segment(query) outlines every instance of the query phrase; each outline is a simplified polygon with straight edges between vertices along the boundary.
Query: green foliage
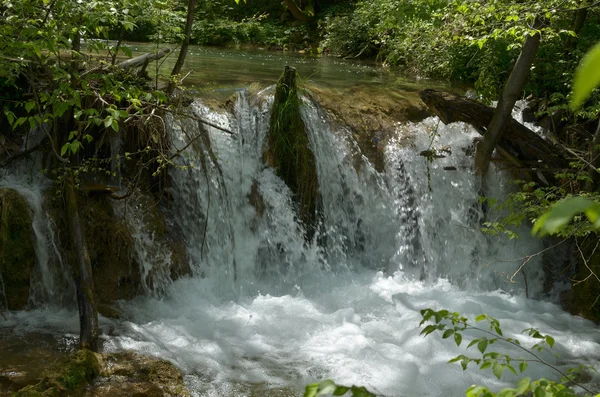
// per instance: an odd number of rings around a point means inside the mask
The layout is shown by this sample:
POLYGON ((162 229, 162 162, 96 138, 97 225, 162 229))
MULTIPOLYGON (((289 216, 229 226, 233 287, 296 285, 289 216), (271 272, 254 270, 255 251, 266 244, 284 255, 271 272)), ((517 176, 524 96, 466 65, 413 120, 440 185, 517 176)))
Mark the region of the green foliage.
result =
MULTIPOLYGON (((418 76, 446 79, 473 84, 485 101, 496 100, 520 51, 525 36, 539 30, 532 29, 535 18, 541 23, 542 42, 538 56, 531 71, 532 78, 527 86, 527 92, 540 96, 547 96, 559 92, 564 98, 553 105, 566 105, 574 69, 583 54, 600 36, 597 30, 597 16, 588 13, 588 21, 577 37, 576 44, 569 52, 565 54, 565 40, 575 34, 571 30, 573 12, 568 12, 588 3, 573 0, 565 1, 554 0, 541 2, 533 0, 520 1, 504 0, 486 2, 434 0, 420 1, 398 0, 357 0, 354 7, 345 8, 344 12, 332 11, 324 16, 321 23, 324 31, 324 51, 349 57, 376 57, 389 64, 401 66, 405 71, 418 76)), ((594 115, 598 114, 598 100, 589 103, 594 115)))
POLYGON ((600 204, 592 200, 580 196, 562 200, 556 203, 535 222, 531 233, 543 235, 558 233, 566 228, 569 223, 580 213, 584 213, 594 229, 600 228, 600 204))
POLYGON ((343 386, 335 384, 332 380, 325 380, 319 383, 314 383, 306 386, 305 390, 304 397, 336 396, 368 397, 376 397, 376 395, 370 392, 365 387, 351 386, 343 386))
POLYGON ((249 18, 245 18, 239 22, 228 18, 219 17, 199 20, 194 24, 192 37, 192 41, 197 44, 215 46, 248 44, 263 45, 268 47, 281 49, 304 48, 309 45, 307 42, 308 32, 307 27, 303 25, 295 26, 287 26, 281 23, 273 21, 267 18, 266 14, 258 14, 249 18))
POLYGON ((445 310, 435 311, 429 308, 421 310, 422 319, 421 326, 429 322, 433 323, 425 326, 421 332, 422 335, 427 336, 435 332, 441 332, 443 340, 452 337, 458 347, 463 341, 462 334, 466 331, 477 331, 482 336, 472 339, 467 346, 467 350, 475 345, 479 353, 478 357, 470 357, 462 354, 450 360, 449 363, 459 363, 464 371, 472 363, 481 370, 490 370, 500 380, 504 372, 508 371, 515 375, 522 374, 527 370, 529 363, 534 362, 547 366, 562 377, 559 381, 541 379, 533 381, 529 378, 522 378, 514 388, 507 388, 495 393, 483 386, 473 385, 466 392, 466 397, 513 397, 527 395, 555 397, 572 397, 580 395, 573 390, 572 385, 578 386, 591 395, 600 395, 594 393, 585 386, 577 382, 577 374, 590 368, 581 367, 570 370, 566 373, 542 358, 536 353, 551 349, 556 342, 552 336, 543 334, 534 328, 524 329, 523 333, 537 341, 528 348, 522 345, 518 339, 504 336, 499 321, 484 314, 479 315, 472 321, 456 312, 445 310), (515 357, 488 349, 497 343, 503 343, 516 347, 525 353, 525 357, 515 357), (482 322, 487 323, 487 327, 473 325, 482 322))
POLYGON ((575 109, 579 108, 597 86, 600 85, 600 43, 598 43, 585 55, 575 73, 573 88, 573 95, 571 105, 575 109))

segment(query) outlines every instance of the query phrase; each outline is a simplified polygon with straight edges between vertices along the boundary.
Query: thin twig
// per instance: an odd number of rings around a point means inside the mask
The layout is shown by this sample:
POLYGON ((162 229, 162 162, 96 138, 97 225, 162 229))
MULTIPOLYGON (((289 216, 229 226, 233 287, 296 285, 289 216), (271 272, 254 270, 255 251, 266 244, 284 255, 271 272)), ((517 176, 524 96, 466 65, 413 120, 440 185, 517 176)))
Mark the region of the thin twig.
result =
POLYGON ((482 267, 488 267, 495 263, 508 263, 520 261, 524 261, 519 267, 512 275, 509 279, 510 283, 515 283, 514 279, 517 275, 531 259, 542 254, 547 251, 554 248, 568 240, 566 238, 554 245, 544 249, 534 254, 524 256, 519 258, 508 260, 504 260, 496 259, 489 262, 482 267))
MULTIPOLYGON (((585 279, 578 281, 572 285, 574 286, 586 281, 587 280, 592 276, 600 283, 600 279, 596 273, 591 269, 588 263, 588 260, 586 260, 585 256, 578 243, 577 239, 576 237, 575 242, 576 246, 581 256, 583 263, 590 273, 585 279)), ((590 256, 590 259, 594 255, 597 248, 600 243, 600 240, 599 240, 593 250, 590 256)))

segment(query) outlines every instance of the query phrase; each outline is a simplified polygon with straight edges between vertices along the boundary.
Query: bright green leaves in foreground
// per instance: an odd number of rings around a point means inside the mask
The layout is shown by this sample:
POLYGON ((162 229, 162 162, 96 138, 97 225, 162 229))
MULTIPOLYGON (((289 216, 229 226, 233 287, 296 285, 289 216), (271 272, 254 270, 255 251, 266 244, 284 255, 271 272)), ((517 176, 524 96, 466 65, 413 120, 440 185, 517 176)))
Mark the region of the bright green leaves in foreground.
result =
MULTIPOLYGON (((594 229, 600 229, 600 204, 585 197, 572 197, 555 203, 552 207, 537 220, 533 226, 532 233, 543 235, 557 233, 563 229, 577 216, 582 213, 585 214, 594 229)), ((600 85, 600 43, 598 43, 585 55, 575 73, 571 105, 573 109, 579 108, 597 86, 600 85)))
POLYGON ((588 219, 592 224, 594 228, 600 228, 600 204, 584 197, 573 197, 558 202, 553 205, 550 210, 540 217, 533 226, 532 233, 541 235, 554 234, 558 232, 568 225, 575 217, 582 213, 586 215, 588 219))
POLYGON ((571 107, 575 109, 579 108, 590 95, 595 88, 600 85, 600 43, 598 43, 585 55, 577 69, 576 69, 573 86, 573 95, 571 103, 571 107))
POLYGON ((304 397, 334 396, 343 396, 350 392, 347 396, 358 397, 376 397, 376 395, 370 392, 365 387, 351 386, 349 387, 337 385, 332 380, 325 380, 319 383, 314 383, 306 386, 304 397))

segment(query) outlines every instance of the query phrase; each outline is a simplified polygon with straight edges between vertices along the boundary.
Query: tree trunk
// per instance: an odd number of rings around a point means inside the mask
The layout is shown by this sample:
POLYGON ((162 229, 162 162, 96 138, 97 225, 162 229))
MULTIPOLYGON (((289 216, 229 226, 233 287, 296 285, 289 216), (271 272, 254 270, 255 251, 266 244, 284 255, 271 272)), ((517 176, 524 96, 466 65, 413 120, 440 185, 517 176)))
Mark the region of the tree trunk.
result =
MULTIPOLYGON (((588 12, 588 8, 581 8, 576 11, 571 30, 578 35, 584 24, 587 17, 588 12)), ((577 38, 573 36, 569 35, 565 42, 564 48, 566 52, 570 51, 574 48, 577 38)), ((581 0, 579 4, 581 7, 581 0)))
MULTIPOLYGON (((537 32, 532 35, 528 35, 525 40, 522 50, 504 88, 498 103, 492 120, 483 139, 477 147, 475 158, 475 167, 477 172, 482 175, 486 175, 492 154, 505 129, 506 125, 511 118, 511 114, 514 106, 527 80, 528 74, 540 44, 540 34, 537 32)), ((534 24, 534 29, 540 29, 541 23, 537 18, 534 24)))
POLYGON ((285 5, 289 10, 293 17, 298 20, 304 22, 308 21, 310 19, 309 15, 300 9, 293 0, 282 0, 285 5))
POLYGON ((125 27, 121 25, 121 28, 119 36, 114 52, 112 56, 111 65, 114 66, 121 46, 124 39, 125 31, 125 27))
POLYGON ((76 285, 76 292, 79 312, 80 332, 80 348, 94 351, 98 351, 98 315, 95 300, 90 258, 85 240, 84 232, 79 214, 77 193, 74 186, 73 176, 68 176, 64 189, 65 208, 67 220, 71 237, 71 248, 73 252, 72 259, 72 269, 76 285))
POLYGON ((187 17, 185 29, 185 37, 182 44, 179 54, 178 58, 171 73, 170 80, 167 89, 167 94, 171 95, 173 93, 175 86, 173 79, 180 73, 184 63, 187 53, 190 41, 190 37, 192 29, 194 19, 195 7, 198 0, 188 0, 188 4, 187 17))

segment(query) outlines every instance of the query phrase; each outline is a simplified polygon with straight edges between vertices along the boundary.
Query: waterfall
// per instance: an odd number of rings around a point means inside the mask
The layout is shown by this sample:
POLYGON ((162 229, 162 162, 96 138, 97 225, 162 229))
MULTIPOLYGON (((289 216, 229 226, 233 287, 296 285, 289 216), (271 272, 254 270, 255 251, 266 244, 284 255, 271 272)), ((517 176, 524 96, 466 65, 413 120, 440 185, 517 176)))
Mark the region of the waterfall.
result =
MULTIPOLYGON (((363 155, 358 165, 354 155, 358 149, 349 131, 340 126, 337 130, 330 126, 327 113, 311 99, 304 97, 302 113, 315 156, 324 216, 316 241, 302 241, 302 226, 297 220, 289 189, 261 161, 272 98, 271 91, 267 90, 254 99, 242 92, 238 96, 233 114, 213 112, 199 101, 192 105, 193 118, 170 119, 175 148, 185 148, 176 168, 171 173, 176 220, 184 231, 195 275, 217 278, 235 290, 234 273, 243 280, 264 278, 265 274, 277 275, 282 281, 311 272, 350 270, 358 268, 378 270, 391 274, 399 270, 433 281, 444 276, 466 288, 465 276, 475 280, 485 289, 519 290, 501 276, 516 271, 520 263, 516 261, 500 267, 485 265, 497 258, 506 258, 508 253, 525 255, 541 250, 541 243, 523 230, 522 238, 508 243, 498 238, 483 235, 479 229, 485 217, 478 198, 482 194, 501 199, 507 190, 508 175, 492 172, 482 187, 470 168, 471 158, 466 155, 476 133, 464 125, 443 126, 434 118, 401 127, 401 138, 411 143, 390 142, 386 149, 386 173, 378 173, 363 155), (417 153, 429 147, 432 134, 436 134, 436 144, 444 146, 447 156, 430 164, 417 153), (220 127, 234 131, 231 135, 196 120, 202 118, 220 127), (259 211, 254 200, 261 200, 259 211)), ((526 268, 534 285, 541 267, 538 260, 526 268)))
MULTIPOLYGON (((525 297, 525 277, 510 278, 529 256, 544 248, 524 227, 518 239, 481 234, 481 223, 503 215, 493 208, 483 208, 479 200, 481 194, 501 200, 510 191, 509 174, 491 171, 483 183, 472 173, 470 152, 476 132, 464 124, 444 126, 435 118, 399 126, 398 139, 385 147, 386 171, 380 174, 360 152, 349 130, 330 124, 328 113, 309 97, 303 99, 302 115, 316 159, 323 214, 317 237, 307 242, 289 188, 261 161, 273 92, 267 89, 255 97, 240 91, 231 111, 213 111, 199 101, 192 103, 191 118, 168 119, 175 147, 183 151, 170 175, 173 217, 183 231, 194 276, 171 283, 164 298, 140 298, 122 306, 133 320, 119 326, 117 337, 107 339, 106 349, 134 348, 171 360, 187 374, 186 381, 196 396, 287 394, 298 395, 305 383, 328 377, 342 383, 364 385, 386 396, 459 396, 473 382, 501 388, 517 378, 510 376, 499 381, 484 372, 465 372, 445 362, 465 351, 439 338, 419 336, 420 308, 456 310, 471 317, 484 312, 499 319, 506 334, 528 342, 519 332, 527 327, 536 327, 555 336, 563 365, 589 362, 580 355, 583 348, 587 357, 600 356, 600 345, 584 333, 572 334, 575 328, 593 329, 593 324, 569 315, 553 304, 525 297), (433 143, 447 155, 430 163, 419 154, 433 143)), ((527 275, 529 297, 543 298, 541 255, 530 258, 523 270, 527 275)), ((554 376, 541 367, 532 365, 528 376, 554 376)), ((507 354, 520 355, 508 347, 507 354)))
POLYGON ((9 188, 14 190, 26 200, 32 212, 32 224, 36 265, 32 273, 29 296, 29 307, 35 307, 47 304, 59 306, 73 302, 74 290, 71 280, 70 271, 67 264, 63 259, 63 254, 59 248, 60 243, 55 232, 56 228, 50 215, 45 207, 45 193, 52 183, 41 175, 31 175, 22 167, 15 170, 5 170, 0 181, 0 188, 9 188))
MULTIPOLYGON (((183 235, 192 275, 174 281, 168 271, 172 261, 168 249, 143 222, 145 204, 136 192, 128 202, 115 204, 115 212, 125 218, 131 230, 145 294, 120 305, 128 321, 102 323, 113 331, 103 337, 105 351, 132 349, 173 361, 184 372, 186 382, 194 396, 301 395, 305 384, 329 377, 340 383, 363 385, 384 396, 462 396, 470 384, 484 384, 491 388, 503 388, 518 378, 509 374, 498 380, 485 371, 464 371, 446 362, 467 350, 437 336, 421 337, 419 325, 421 308, 450 309, 471 317, 485 313, 500 320, 505 335, 532 344, 521 331, 532 326, 555 337, 560 369, 590 363, 600 358, 600 345, 594 336, 595 324, 566 313, 544 296, 541 255, 530 258, 522 270, 528 275, 511 278, 529 256, 544 249, 524 226, 519 239, 481 234, 481 223, 502 216, 498 210, 481 206, 480 195, 502 200, 510 190, 509 174, 493 169, 483 182, 472 172, 472 141, 478 134, 466 124, 442 125, 436 117, 398 126, 397 138, 385 146, 385 172, 378 172, 361 152, 349 129, 330 122, 329 114, 310 97, 303 97, 301 110, 316 163, 323 215, 315 238, 307 242, 290 189, 262 160, 274 90, 268 89, 254 95, 240 90, 229 109, 213 110, 198 100, 189 105, 188 116, 164 117, 174 148, 179 154, 169 172, 169 219, 183 235), (444 148, 445 157, 430 162, 418 154, 432 145, 444 148)), ((16 329, 43 329, 42 314, 26 323, 13 316, 8 323, 16 329)), ((555 377, 546 368, 531 363, 527 377, 555 377)), ((514 356, 522 355, 509 345, 501 351, 514 356)), ((56 329, 56 312, 46 320, 56 329)), ((552 353, 542 353, 545 359, 554 360, 552 353)))

